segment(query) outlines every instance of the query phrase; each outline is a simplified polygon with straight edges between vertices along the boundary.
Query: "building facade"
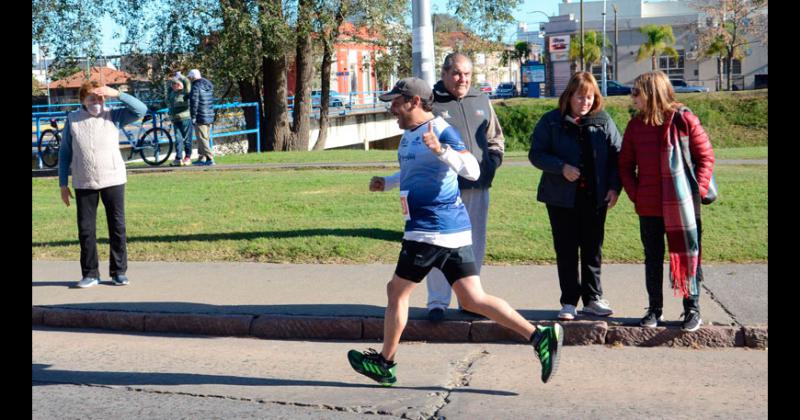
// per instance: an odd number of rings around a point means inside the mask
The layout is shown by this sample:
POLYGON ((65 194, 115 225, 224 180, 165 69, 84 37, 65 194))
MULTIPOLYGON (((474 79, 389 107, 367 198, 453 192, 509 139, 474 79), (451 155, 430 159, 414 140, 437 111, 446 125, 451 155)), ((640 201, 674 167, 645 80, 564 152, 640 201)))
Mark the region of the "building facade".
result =
POLYGON ((473 63, 473 83, 489 83, 494 91, 498 84, 505 82, 514 82, 518 87, 519 83, 519 62, 513 59, 503 60, 503 51, 513 52, 513 46, 509 46, 484 40, 469 32, 459 31, 455 32, 440 32, 434 34, 435 44, 435 55, 437 59, 435 63, 436 80, 440 80, 440 70, 445 57, 452 52, 458 51, 470 57, 473 63))
MULTIPOLYGON (((606 6, 606 30, 608 66, 608 78, 630 85, 638 75, 651 70, 651 59, 636 61, 639 48, 646 40, 639 28, 650 24, 671 26, 676 39, 674 46, 678 53, 678 59, 664 56, 658 58, 658 69, 668 74, 670 78, 685 80, 689 85, 704 86, 716 91, 717 71, 717 60, 713 58, 701 58, 697 36, 697 28, 712 24, 704 14, 691 7, 690 1, 676 0, 653 3, 641 0, 608 0, 606 6), (614 69, 614 5, 617 6, 617 20, 618 42, 616 48, 618 69, 614 69)), ((745 60, 733 60, 732 83, 736 89, 753 89, 759 87, 761 79, 765 79, 768 72, 768 51, 758 40, 752 40, 745 50, 745 60)), ((569 42, 579 42, 580 3, 566 0, 559 4, 559 16, 551 17, 549 22, 542 25, 546 40, 545 45, 546 53, 551 54, 549 47, 553 46, 549 40, 554 37, 569 42)), ((549 77, 548 90, 552 96, 558 96, 565 86, 564 73, 570 73, 570 62, 561 55, 548 66, 549 77)), ((591 31, 602 33, 603 23, 603 1, 584 2, 584 32, 591 31)), ((595 64, 593 71, 598 78, 602 67, 595 64)))

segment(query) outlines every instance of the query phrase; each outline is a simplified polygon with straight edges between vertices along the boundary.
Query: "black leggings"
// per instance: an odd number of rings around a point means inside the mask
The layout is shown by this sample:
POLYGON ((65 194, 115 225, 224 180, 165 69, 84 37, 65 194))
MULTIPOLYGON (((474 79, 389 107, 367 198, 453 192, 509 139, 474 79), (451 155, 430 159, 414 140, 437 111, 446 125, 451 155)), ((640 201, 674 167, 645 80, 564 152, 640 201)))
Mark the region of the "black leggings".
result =
POLYGON ((124 199, 125 184, 97 190, 75 189, 77 209, 79 239, 81 251, 80 260, 83 277, 90 277, 99 278, 96 233, 96 223, 98 199, 101 199, 105 208, 109 232, 110 252, 110 276, 126 274, 127 268, 126 231, 125 222, 124 199))

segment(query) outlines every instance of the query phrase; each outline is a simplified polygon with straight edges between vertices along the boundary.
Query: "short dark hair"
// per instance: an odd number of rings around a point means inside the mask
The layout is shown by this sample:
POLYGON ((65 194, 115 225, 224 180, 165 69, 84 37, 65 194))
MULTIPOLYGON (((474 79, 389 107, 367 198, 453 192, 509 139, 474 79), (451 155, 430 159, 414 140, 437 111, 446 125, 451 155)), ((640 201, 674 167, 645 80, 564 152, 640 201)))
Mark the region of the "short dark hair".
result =
MULTIPOLYGON (((432 112, 432 104, 430 101, 420 97, 420 104, 423 111, 428 112, 432 112)), ((415 96, 411 96, 403 95, 405 102, 410 102, 414 97, 415 96)))
POLYGON ((472 68, 472 60, 466 55, 462 53, 458 52, 454 52, 447 55, 444 60, 442 66, 441 70, 443 74, 450 71, 454 66, 457 61, 467 61, 472 68))

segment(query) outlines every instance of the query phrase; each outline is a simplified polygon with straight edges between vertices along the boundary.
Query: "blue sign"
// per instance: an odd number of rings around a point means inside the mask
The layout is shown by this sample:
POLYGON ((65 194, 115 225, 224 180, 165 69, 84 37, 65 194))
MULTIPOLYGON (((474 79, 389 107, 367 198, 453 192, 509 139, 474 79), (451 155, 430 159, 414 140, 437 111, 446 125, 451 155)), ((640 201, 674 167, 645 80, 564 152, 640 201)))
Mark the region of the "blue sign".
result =
POLYGON ((545 68, 544 64, 530 64, 522 66, 523 74, 523 82, 527 83, 532 82, 536 82, 540 83, 545 81, 545 68))

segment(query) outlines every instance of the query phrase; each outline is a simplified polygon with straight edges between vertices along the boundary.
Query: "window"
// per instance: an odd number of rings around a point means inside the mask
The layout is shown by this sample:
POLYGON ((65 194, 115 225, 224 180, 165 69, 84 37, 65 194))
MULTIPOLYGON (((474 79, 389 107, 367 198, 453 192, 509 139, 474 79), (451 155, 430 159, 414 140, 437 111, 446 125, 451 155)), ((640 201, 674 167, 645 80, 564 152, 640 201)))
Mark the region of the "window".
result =
POLYGON ((676 60, 673 56, 667 55, 663 55, 658 58, 658 69, 662 71, 668 75, 670 79, 684 79, 684 66, 685 50, 677 50, 678 54, 678 58, 676 60))
MULTIPOLYGON (((737 59, 733 59, 732 62, 733 67, 732 70, 732 74, 741 74, 741 61, 737 59)), ((723 73, 727 75, 728 69, 727 60, 723 60, 723 73)))

